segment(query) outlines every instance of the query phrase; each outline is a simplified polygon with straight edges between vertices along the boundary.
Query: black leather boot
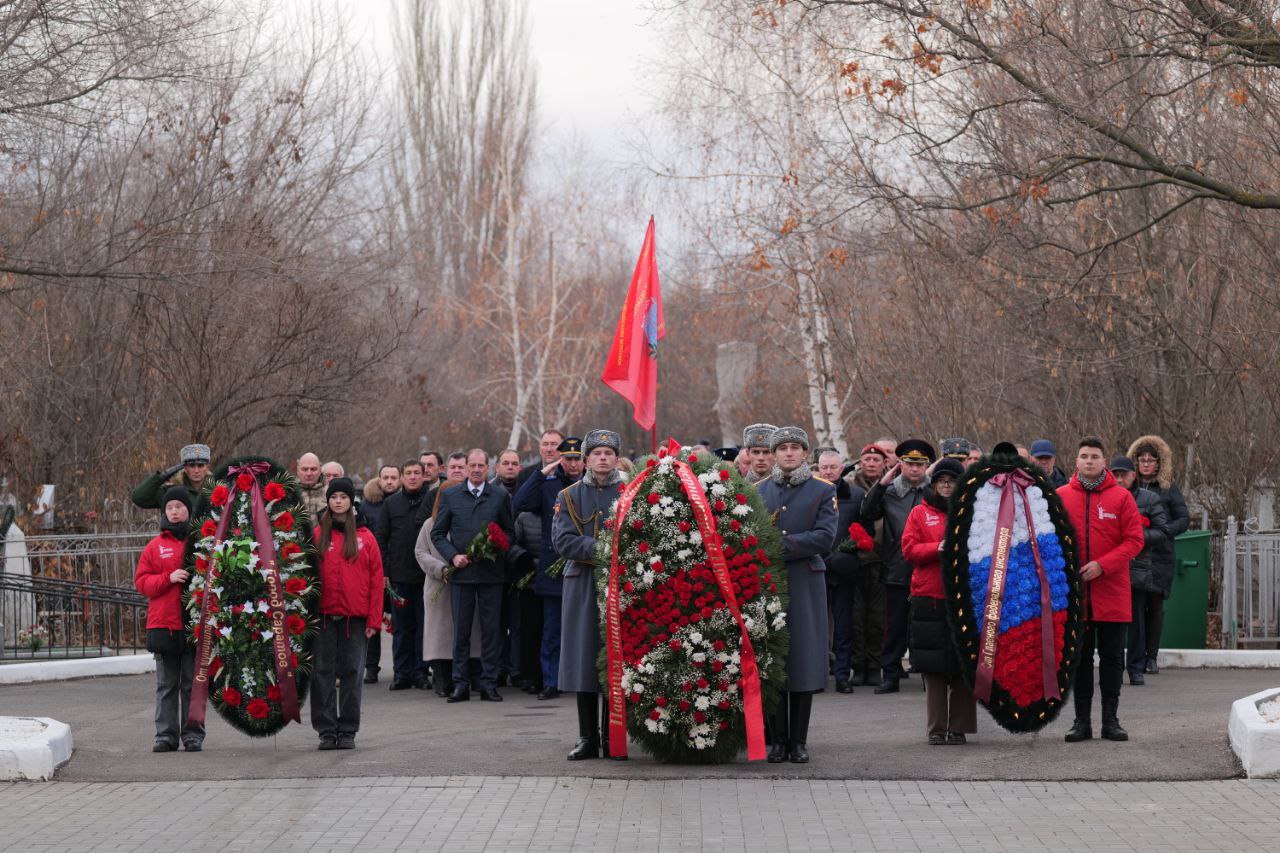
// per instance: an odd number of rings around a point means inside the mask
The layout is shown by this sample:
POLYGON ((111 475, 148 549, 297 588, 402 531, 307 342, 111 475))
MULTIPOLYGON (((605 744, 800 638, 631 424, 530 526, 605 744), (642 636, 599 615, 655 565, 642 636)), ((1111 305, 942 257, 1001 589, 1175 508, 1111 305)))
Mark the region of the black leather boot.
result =
POLYGON ((766 725, 766 734, 770 744, 770 750, 767 759, 769 763, 781 763, 788 760, 789 754, 788 707, 790 693, 784 691, 779 695, 777 707, 766 725))
POLYGON ((598 758, 600 754, 600 736, 598 696, 594 693, 578 692, 576 696, 577 712, 579 727, 579 739, 575 746, 567 756, 568 760, 573 761, 598 758))
POLYGON ((1064 737, 1065 742, 1078 742, 1092 739, 1093 735, 1092 731, 1091 720, 1087 717, 1076 717, 1071 728, 1064 737))
POLYGON ((1102 715, 1101 738, 1113 741, 1126 741, 1130 738, 1127 733, 1121 726, 1118 720, 1118 712, 1119 696, 1102 698, 1102 715))
POLYGON ((806 746, 813 697, 812 693, 799 693, 793 692, 788 694, 789 714, 789 758, 792 763, 809 763, 809 756, 806 746))

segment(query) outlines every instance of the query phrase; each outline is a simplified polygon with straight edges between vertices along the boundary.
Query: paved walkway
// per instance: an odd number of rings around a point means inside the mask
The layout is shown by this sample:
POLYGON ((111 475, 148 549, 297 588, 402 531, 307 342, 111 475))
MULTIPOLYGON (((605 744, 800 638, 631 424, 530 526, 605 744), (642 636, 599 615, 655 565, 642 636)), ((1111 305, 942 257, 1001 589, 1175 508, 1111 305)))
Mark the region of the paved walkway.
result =
POLYGON ((1120 714, 1133 739, 1124 745, 1099 740, 1067 745, 1061 738, 1070 724, 1069 713, 1036 736, 1012 735, 996 727, 985 712, 979 711, 979 731, 965 747, 929 747, 924 738, 924 699, 918 678, 905 681, 900 695, 876 696, 861 686, 852 696, 827 692, 816 697, 809 746, 814 760, 809 765, 736 763, 713 767, 663 766, 634 751, 631 762, 590 761, 571 764, 563 760, 578 731, 572 696, 544 703, 513 689, 504 690, 507 702, 448 704, 428 691, 388 692, 386 682, 367 688, 362 728, 355 751, 318 752, 310 724, 292 725, 274 738, 252 739, 233 731, 212 711, 204 753, 151 754, 154 676, 133 676, 0 687, 0 714, 50 716, 72 725, 76 754, 56 778, 62 781, 138 781, 387 776, 559 776, 565 774, 617 779, 764 778, 905 780, 1197 780, 1233 778, 1240 772, 1225 737, 1230 702, 1280 682, 1280 672, 1257 670, 1167 670, 1139 688, 1124 687, 1120 714))
POLYGON ((1280 837, 1280 782, 1072 783, 831 782, 798 780, 711 780, 651 781, 566 778, 446 777, 384 778, 177 783, 54 783, 0 785, 0 850, 9 851, 281 851, 543 851, 787 851, 1048 850, 1275 851, 1280 837))

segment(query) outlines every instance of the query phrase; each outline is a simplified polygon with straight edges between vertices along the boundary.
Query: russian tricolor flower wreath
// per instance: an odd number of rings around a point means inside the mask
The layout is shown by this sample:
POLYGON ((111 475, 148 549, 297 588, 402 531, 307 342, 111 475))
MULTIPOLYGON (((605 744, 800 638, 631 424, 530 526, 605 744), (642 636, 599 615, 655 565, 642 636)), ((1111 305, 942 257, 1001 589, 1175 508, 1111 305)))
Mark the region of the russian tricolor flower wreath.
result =
POLYGON ((1013 732, 1037 731, 1055 719, 1068 697, 1078 663, 1082 638, 1082 597, 1073 527, 1050 481, 1037 469, 1018 456, 1012 445, 1005 444, 967 470, 951 500, 943 561, 947 619, 964 678, 999 725, 1013 732), (1014 515, 992 667, 988 659, 989 695, 983 696, 981 668, 983 632, 989 616, 991 567, 996 545, 1000 499, 1005 488, 1013 490, 1014 515), (1048 584, 1053 621, 1053 663, 1046 662, 1041 624, 1041 582, 1025 517, 1023 491, 1030 505, 1036 545, 1048 584))
POLYGON ((631 484, 642 478, 623 517, 617 517, 617 502, 597 542, 597 589, 602 618, 602 649, 598 665, 609 701, 608 588, 616 532, 620 629, 620 689, 626 700, 626 734, 656 760, 678 763, 721 763, 732 761, 748 743, 746 684, 751 671, 758 671, 758 705, 766 718, 775 707, 785 680, 785 662, 788 649, 786 574, 780 536, 760 495, 733 468, 704 450, 673 445, 644 460, 631 484), (723 553, 725 570, 750 639, 752 664, 745 660, 742 632, 723 595, 701 530, 713 524, 723 553), (693 475, 704 518, 700 526, 685 485, 693 475), (679 467, 688 466, 683 480, 679 467))
MULTIPOLYGON (((191 545, 186 558, 191 577, 184 597, 189 639, 200 650, 198 628, 207 595, 210 638, 207 667, 196 661, 197 683, 203 671, 207 681, 207 697, 218 713, 234 728, 255 738, 275 734, 289 722, 287 708, 305 703, 312 663, 312 645, 316 630, 319 590, 311 523, 300 497, 295 479, 275 462, 259 457, 241 457, 222 465, 214 472, 215 486, 202 496, 192 521, 191 545), (276 631, 271 621, 270 584, 274 582, 260 557, 261 550, 253 524, 253 479, 256 483, 272 541, 284 615, 283 624, 289 659, 277 665, 276 631), (219 520, 224 512, 232 512, 223 541, 214 541, 219 520), (281 684, 280 673, 292 669, 293 691, 281 684)), ((192 710, 203 715, 203 702, 197 712, 199 684, 193 690, 192 710)))

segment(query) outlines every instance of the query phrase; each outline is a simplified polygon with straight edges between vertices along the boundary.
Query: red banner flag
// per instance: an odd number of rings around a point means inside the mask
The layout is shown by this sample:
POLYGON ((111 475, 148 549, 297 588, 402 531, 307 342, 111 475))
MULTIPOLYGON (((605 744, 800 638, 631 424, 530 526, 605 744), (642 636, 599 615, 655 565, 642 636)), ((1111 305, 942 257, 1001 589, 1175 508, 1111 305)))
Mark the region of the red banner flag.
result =
POLYGON ((644 429, 652 430, 656 424, 657 352, 658 342, 666 335, 655 250, 654 221, 651 217, 608 357, 601 378, 604 383, 632 403, 634 420, 644 429))

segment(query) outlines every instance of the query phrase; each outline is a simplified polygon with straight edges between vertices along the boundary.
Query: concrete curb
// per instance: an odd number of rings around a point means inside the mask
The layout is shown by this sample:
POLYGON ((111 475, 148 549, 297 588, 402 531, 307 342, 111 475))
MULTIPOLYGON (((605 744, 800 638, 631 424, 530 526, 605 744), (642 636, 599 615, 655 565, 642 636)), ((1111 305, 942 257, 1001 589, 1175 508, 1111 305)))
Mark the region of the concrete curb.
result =
POLYGON ((70 759, 73 751, 73 742, 70 727, 64 723, 45 717, 0 717, 0 780, 11 781, 17 780, 46 781, 51 779, 55 770, 70 759))
POLYGON ((1280 723, 1267 722, 1259 712, 1259 705, 1280 695, 1280 688, 1270 688, 1235 701, 1232 706, 1229 719, 1228 732, 1231 745, 1249 778, 1280 778, 1280 723))
POLYGON ((75 660, 56 660, 4 665, 0 667, 0 685, 29 683, 115 675, 129 675, 153 672, 155 668, 154 657, 150 654, 138 654, 101 657, 75 660))
POLYGON ((1228 668, 1271 669, 1280 668, 1280 650, 1237 649, 1233 650, 1190 650, 1167 649, 1159 651, 1158 662, 1161 668, 1177 669, 1194 668, 1228 668))

